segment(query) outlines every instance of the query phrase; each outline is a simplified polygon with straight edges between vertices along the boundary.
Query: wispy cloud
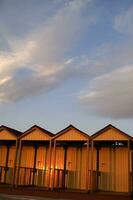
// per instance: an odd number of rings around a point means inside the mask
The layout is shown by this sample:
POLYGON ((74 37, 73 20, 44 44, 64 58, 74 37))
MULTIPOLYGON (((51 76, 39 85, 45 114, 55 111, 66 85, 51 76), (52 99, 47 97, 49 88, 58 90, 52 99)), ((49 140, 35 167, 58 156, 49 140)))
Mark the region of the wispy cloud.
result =
POLYGON ((132 37, 133 31, 133 25, 132 27, 133 21, 133 8, 131 5, 131 7, 126 10, 125 10, 115 17, 115 19, 114 28, 118 31, 123 34, 131 35, 132 37))
POLYGON ((69 51, 75 43, 79 40, 87 27, 95 21, 93 17, 86 18, 84 14, 86 6, 91 2, 87 0, 83 1, 79 0, 72 1, 66 1, 63 6, 60 7, 52 17, 48 18, 43 24, 42 21, 35 31, 22 38, 14 36, 8 36, 8 51, 1 51, 0 62, 0 76, 1 80, 3 80, 0 86, 0 102, 10 101, 14 101, 22 98, 27 96, 31 96, 47 90, 56 86, 63 78, 63 80, 71 74, 68 73, 73 60, 69 55, 69 51), (30 75, 19 79, 15 77, 16 72, 23 68, 27 68, 31 71, 30 75))
POLYGON ((133 50, 133 41, 132 37, 133 31, 132 23, 133 19, 133 7, 130 7, 128 10, 124 11, 115 17, 114 22, 114 26, 116 31, 120 34, 124 35, 123 40, 118 40, 115 44, 113 43, 101 45, 88 59, 90 61, 90 65, 88 61, 88 70, 92 70, 94 76, 88 85, 89 85, 86 91, 82 91, 79 96, 81 103, 86 107, 88 112, 95 115, 99 115, 103 117, 116 118, 133 118, 133 108, 132 110, 133 104, 133 58, 132 54, 133 50))
POLYGON ((87 108, 90 111, 94 114, 96 114, 104 117, 115 118, 128 118, 133 117, 133 89, 132 84, 133 86, 133 66, 125 66, 106 74, 92 80, 87 91, 80 97, 81 100, 87 108))

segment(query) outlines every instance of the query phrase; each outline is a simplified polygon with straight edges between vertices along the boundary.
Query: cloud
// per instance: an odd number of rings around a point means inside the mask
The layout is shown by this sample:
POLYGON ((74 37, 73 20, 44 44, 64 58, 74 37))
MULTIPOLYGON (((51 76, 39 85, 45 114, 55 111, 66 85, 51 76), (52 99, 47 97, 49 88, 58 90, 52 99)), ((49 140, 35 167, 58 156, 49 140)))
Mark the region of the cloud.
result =
POLYGON ((118 32, 128 35, 132 35, 133 33, 133 25, 132 27, 133 21, 133 7, 128 8, 125 12, 125 10, 115 17, 115 20, 114 27, 118 32))
POLYGON ((133 31, 132 25, 133 17, 133 7, 130 8, 116 16, 114 22, 114 26, 118 33, 119 37, 121 33, 125 36, 121 38, 114 43, 109 43, 103 44, 96 49, 90 54, 92 55, 86 56, 83 60, 83 64, 88 72, 88 74, 91 74, 91 78, 88 82, 88 87, 85 91, 81 91, 79 95, 80 102, 85 108, 87 112, 94 115, 98 115, 104 117, 121 119, 124 118, 133 118, 133 108, 132 110, 133 100, 133 58, 132 54, 133 50, 133 41, 132 37, 133 31))
POLYGON ((71 67, 74 62, 74 58, 69 57, 69 52, 74 45, 80 40, 82 35, 85 31, 87 27, 91 24, 95 22, 94 18, 88 14, 88 18, 84 15, 86 7, 90 2, 89 0, 81 1, 83 0, 75 0, 71 1, 66 1, 55 13, 52 17, 48 17, 43 24, 42 20, 34 31, 27 34, 27 33, 21 37, 14 34, 7 34, 7 41, 6 50, 1 49, 0 64, 0 77, 1 81, 0 88, 0 102, 15 101, 21 99, 25 97, 36 95, 51 89, 57 85, 61 81, 69 77, 70 75, 69 71, 72 71, 71 67), (24 69, 30 70, 27 77, 26 72, 21 77, 21 74, 19 78, 19 72, 24 69), (18 74, 18 77, 15 75, 18 74))
POLYGON ((91 113, 96 114, 104 117, 115 118, 129 118, 133 117, 133 65, 129 66, 126 66, 122 67, 104 75, 98 77, 94 79, 90 82, 89 87, 80 97, 80 99, 82 103, 88 110, 88 112, 93 112, 91 113))

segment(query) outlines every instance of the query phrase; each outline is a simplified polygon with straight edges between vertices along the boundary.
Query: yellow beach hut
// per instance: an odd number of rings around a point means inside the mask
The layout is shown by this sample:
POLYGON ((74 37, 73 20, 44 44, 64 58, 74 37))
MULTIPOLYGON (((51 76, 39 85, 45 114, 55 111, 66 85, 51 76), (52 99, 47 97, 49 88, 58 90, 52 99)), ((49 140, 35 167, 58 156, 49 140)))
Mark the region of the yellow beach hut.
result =
POLYGON ((91 162, 91 190, 116 191, 114 192, 130 192, 131 187, 130 184, 130 163, 131 165, 130 156, 131 151, 130 149, 132 138, 132 137, 110 124, 109 125, 105 127, 93 135, 91 137, 91 155, 92 153, 91 162))
POLYGON ((16 159, 18 143, 18 137, 22 134, 21 132, 3 125, 1 126, 0 127, 0 183, 3 184, 10 184, 12 185, 14 180, 15 170, 16 159))
POLYGON ((16 185, 23 186, 25 185, 28 186, 49 187, 49 182, 50 182, 49 178, 50 168, 49 170, 50 164, 50 158, 51 138, 54 137, 52 133, 36 125, 35 125, 23 133, 23 135, 18 139, 20 140, 18 156, 17 163, 17 169, 18 169, 16 177, 16 185))
POLYGON ((88 169, 89 149, 89 135, 78 129, 72 125, 69 125, 69 126, 57 133, 55 137, 52 139, 54 144, 52 153, 51 166, 52 171, 51 174, 51 187, 52 189, 56 188, 65 189, 63 188, 70 189, 81 189, 88 190, 88 169))

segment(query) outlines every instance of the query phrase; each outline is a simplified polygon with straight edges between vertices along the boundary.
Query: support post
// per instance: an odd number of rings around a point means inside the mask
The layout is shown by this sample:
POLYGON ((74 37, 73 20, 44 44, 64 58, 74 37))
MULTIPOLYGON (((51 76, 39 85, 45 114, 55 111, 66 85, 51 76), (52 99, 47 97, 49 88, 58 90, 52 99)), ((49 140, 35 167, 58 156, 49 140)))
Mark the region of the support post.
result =
POLYGON ((6 183, 7 173, 8 169, 8 165, 9 155, 10 145, 8 143, 7 148, 6 157, 5 168, 4 181, 4 183, 6 183))
POLYGON ((133 200, 133 149, 131 152, 131 197, 133 200))
POLYGON ((22 142, 20 139, 19 147, 18 156, 18 160, 16 161, 18 161, 17 165, 18 163, 16 174, 16 180, 15 187, 17 188, 19 180, 20 167, 21 157, 22 146, 22 142))
POLYGON ((130 194, 131 192, 131 182, 130 169, 130 140, 128 140, 128 190, 130 194))
POLYGON ((15 151, 15 156, 13 170, 13 176, 12 187, 14 187, 16 174, 16 168, 17 160, 18 146, 18 139, 16 140, 15 151))
POLYGON ((91 180, 90 178, 91 182, 90 180, 90 192, 93 193, 93 151, 94 147, 92 146, 94 146, 93 141, 92 139, 91 144, 91 172, 90 176, 91 180))
POLYGON ((50 139, 49 146, 49 160, 48 173, 48 188, 50 191, 50 187, 51 173, 51 166, 52 152, 52 142, 50 139))
POLYGON ((86 165, 86 189, 88 193, 89 178, 89 140, 87 140, 86 154, 87 155, 86 158, 87 158, 86 165))
POLYGON ((99 175, 99 147, 97 147, 97 155, 96 168, 96 179, 97 183, 96 184, 97 189, 98 189, 99 175))
POLYGON ((67 148, 69 147, 65 146, 64 149, 64 172, 63 176, 62 187, 65 188, 65 182, 66 172, 66 168, 67 154, 67 148))
POLYGON ((38 146, 36 145, 34 145, 34 158, 33 171, 33 176, 32 185, 34 185, 35 178, 36 168, 36 164, 37 156, 37 152, 38 146))
POLYGON ((54 146, 53 159, 53 171, 52 184, 52 188, 50 189, 54 190, 54 186, 55 178, 55 169, 56 155, 56 139, 54 142, 54 146))

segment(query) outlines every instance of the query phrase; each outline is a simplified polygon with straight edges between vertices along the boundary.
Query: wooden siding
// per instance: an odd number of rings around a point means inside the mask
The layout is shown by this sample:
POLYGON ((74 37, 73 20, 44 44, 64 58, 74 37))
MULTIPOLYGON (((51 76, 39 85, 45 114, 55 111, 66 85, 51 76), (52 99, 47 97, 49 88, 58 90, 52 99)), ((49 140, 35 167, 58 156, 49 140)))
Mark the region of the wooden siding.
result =
POLYGON ((115 141, 120 140, 128 140, 127 136, 126 136, 118 131, 112 128, 100 134, 95 138, 92 140, 104 140, 102 141, 107 140, 107 141, 110 140, 117 140, 115 141))
POLYGON ((99 188, 100 190, 109 191, 113 191, 112 186, 112 181, 113 175, 112 170, 113 160, 112 162, 113 158, 111 157, 110 150, 112 149, 106 148, 101 148, 99 152, 99 170, 100 172, 99 181, 98 185, 99 183, 99 188))
POLYGON ((5 146, 0 146, 0 166, 5 166, 6 158, 7 147, 5 146))
POLYGON ((14 165, 15 155, 16 151, 16 147, 15 146, 11 146, 9 150, 9 154, 8 163, 8 167, 12 167, 13 169, 14 165))
POLYGON ((60 141, 58 140, 63 141, 63 140, 66 141, 86 141, 88 139, 87 136, 85 136, 79 132, 80 131, 73 129, 71 129, 69 130, 63 134, 56 138, 56 140, 60 141))
POLYGON ((16 138, 13 134, 8 131, 4 129, 0 131, 0 140, 16 140, 16 138))
POLYGON ((30 146, 23 146, 22 148, 21 157, 21 161, 20 166, 23 167, 33 168, 34 160, 34 148, 30 146))
MULTIPOLYGON (((125 192, 128 192, 128 149, 123 147, 119 147, 115 148, 101 148, 99 151, 99 171, 100 173, 98 177, 98 189, 105 191, 125 192)), ((96 163, 95 162, 95 166, 97 162, 97 159, 95 159, 96 163)))
POLYGON ((55 165, 55 169, 64 169, 64 148, 62 147, 56 147, 56 158, 55 165))
POLYGON ((120 148, 116 149, 116 163, 115 174, 116 178, 115 191, 118 192, 128 192, 128 149, 126 148, 120 148))
POLYGON ((46 134, 42 131, 36 128, 36 129, 27 134, 23 137, 22 138, 21 140, 33 140, 31 141, 36 140, 41 140, 39 141, 44 140, 50 140, 50 136, 46 133, 46 134))
MULTIPOLYGON (((88 163, 87 162, 87 157, 86 156, 87 154, 86 149, 87 151, 86 147, 82 147, 80 151, 80 155, 78 156, 80 156, 79 161, 80 165, 79 163, 80 168, 79 169, 80 173, 79 180, 79 189, 86 189, 87 174, 85 173, 87 173, 86 168, 88 163)), ((88 179, 88 183, 89 185, 89 181, 88 179)))
POLYGON ((42 169, 45 170, 43 169, 47 170, 48 168, 48 161, 49 153, 48 148, 44 147, 40 147, 37 149, 37 153, 36 166, 37 169, 42 169))

